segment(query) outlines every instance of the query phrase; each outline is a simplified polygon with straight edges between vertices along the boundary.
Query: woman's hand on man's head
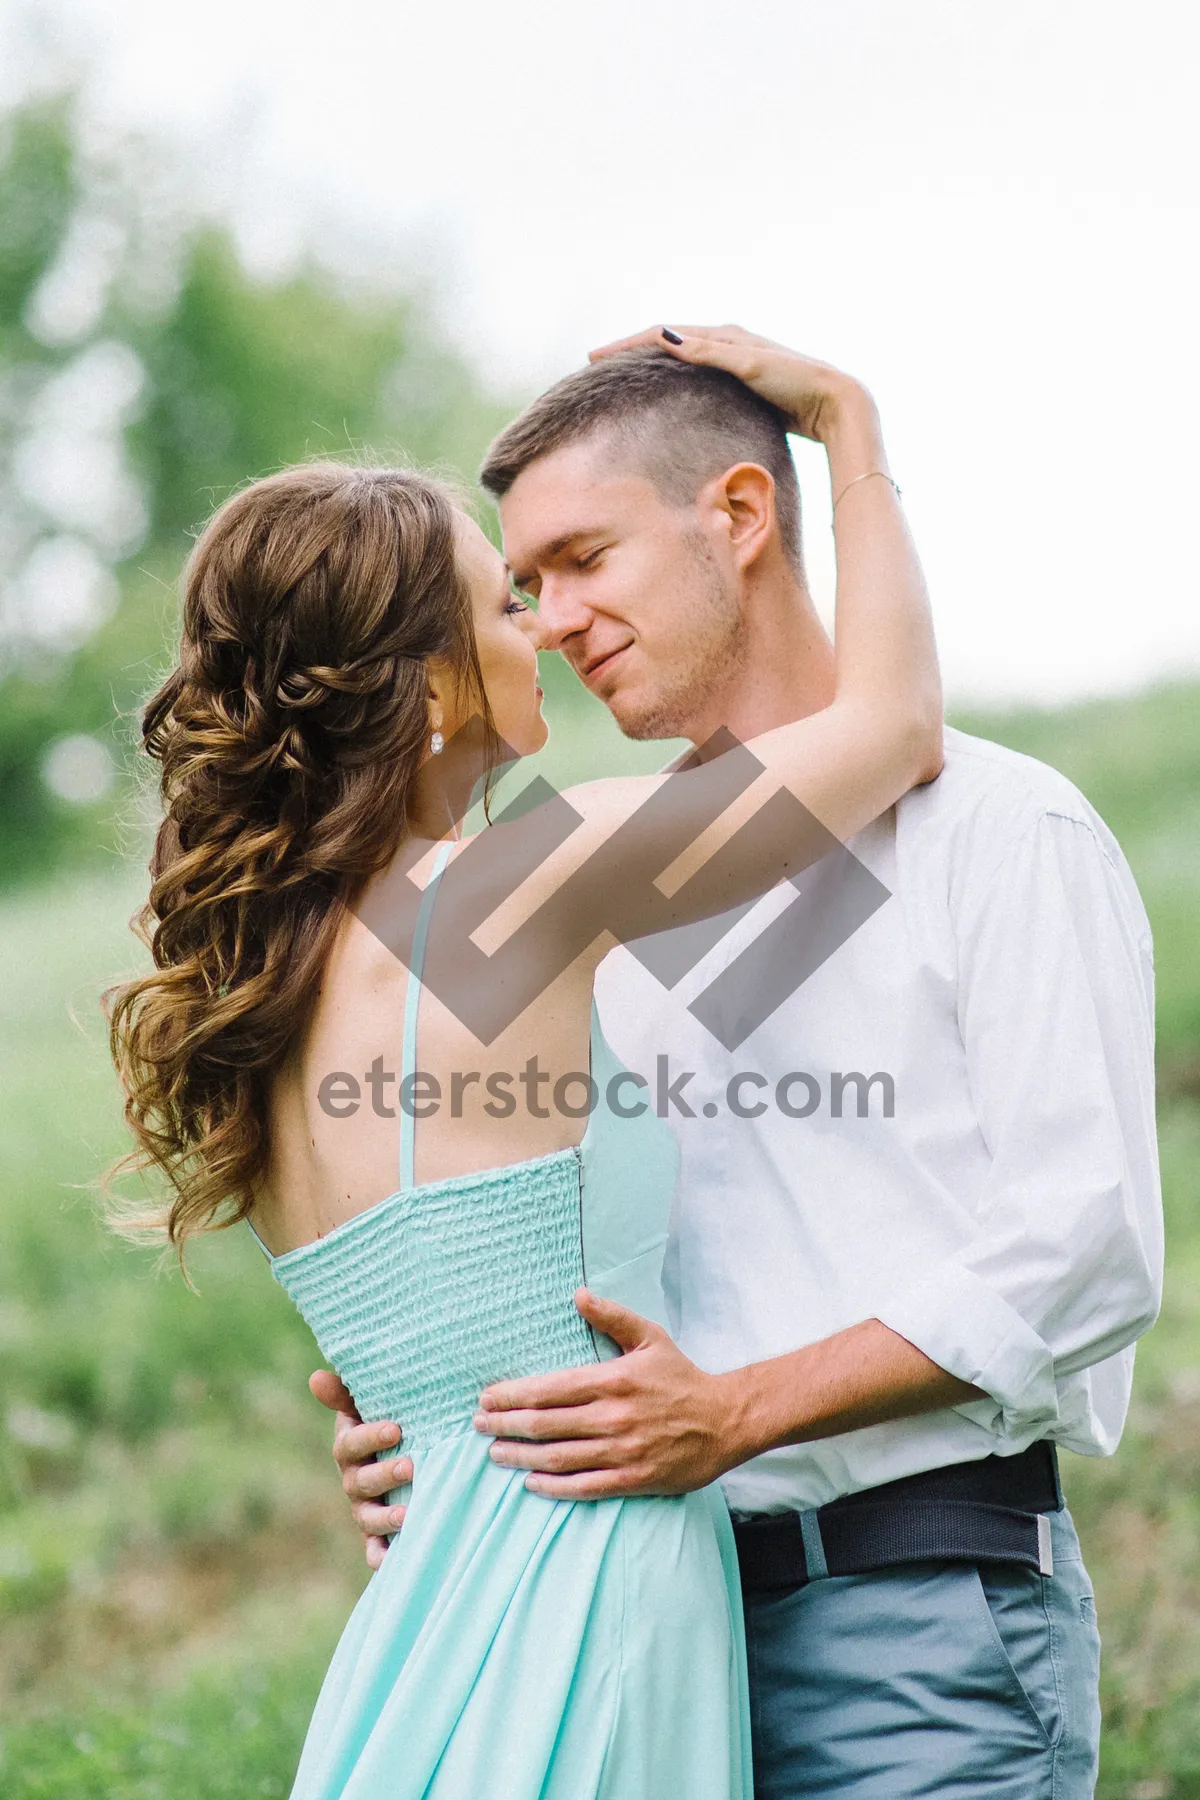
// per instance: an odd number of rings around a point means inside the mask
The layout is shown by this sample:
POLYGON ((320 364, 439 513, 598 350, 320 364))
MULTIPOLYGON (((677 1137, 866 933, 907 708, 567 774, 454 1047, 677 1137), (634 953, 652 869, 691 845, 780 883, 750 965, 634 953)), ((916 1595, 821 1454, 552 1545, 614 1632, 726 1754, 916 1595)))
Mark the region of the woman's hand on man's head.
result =
POLYGON ((850 409, 874 413, 874 402, 862 384, 836 368, 733 325, 715 327, 687 325, 672 327, 654 326, 591 351, 591 361, 634 348, 655 348, 681 361, 719 368, 733 375, 786 415, 793 432, 824 443, 850 409))

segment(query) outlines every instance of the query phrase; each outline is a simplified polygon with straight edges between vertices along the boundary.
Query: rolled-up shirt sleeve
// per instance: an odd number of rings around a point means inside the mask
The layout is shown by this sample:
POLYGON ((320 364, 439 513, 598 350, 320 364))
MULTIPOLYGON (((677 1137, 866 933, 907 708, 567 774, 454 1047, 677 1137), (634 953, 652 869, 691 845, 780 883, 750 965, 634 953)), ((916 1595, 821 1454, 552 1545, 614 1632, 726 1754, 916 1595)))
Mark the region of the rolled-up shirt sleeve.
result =
POLYGON ((1060 1419, 1058 1382, 1118 1354, 1154 1322, 1161 1299, 1162 1220, 1154 1110, 1152 949, 1147 919, 1127 864, 1103 827, 1084 818, 1044 810, 1015 833, 999 857, 970 859, 979 873, 951 897, 959 956, 959 1018, 973 1098, 991 1166, 980 1191, 963 1197, 973 1222, 969 1242, 893 1293, 879 1317, 940 1365, 990 1396, 958 1409, 1006 1437, 1070 1436, 1069 1421, 1060 1419))

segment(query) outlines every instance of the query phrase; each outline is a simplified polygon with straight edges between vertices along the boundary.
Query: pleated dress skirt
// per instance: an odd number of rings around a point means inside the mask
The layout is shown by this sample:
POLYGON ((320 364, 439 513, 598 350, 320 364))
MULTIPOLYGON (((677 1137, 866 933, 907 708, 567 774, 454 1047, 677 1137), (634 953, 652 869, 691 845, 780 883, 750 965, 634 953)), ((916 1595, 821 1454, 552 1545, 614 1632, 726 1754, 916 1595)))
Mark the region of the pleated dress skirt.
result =
POLYGON ((595 1338, 573 1304, 583 1277, 582 1156, 566 1150, 500 1169, 404 1189, 309 1245, 272 1260, 273 1272, 297 1303, 367 1419, 397 1418, 414 1465, 406 1519, 348 1621, 316 1704, 291 1795, 299 1800, 751 1800, 749 1721, 740 1589, 730 1519, 717 1486, 678 1496, 555 1501, 526 1491, 523 1471, 496 1466, 470 1420, 488 1382, 598 1360, 615 1348, 595 1338))

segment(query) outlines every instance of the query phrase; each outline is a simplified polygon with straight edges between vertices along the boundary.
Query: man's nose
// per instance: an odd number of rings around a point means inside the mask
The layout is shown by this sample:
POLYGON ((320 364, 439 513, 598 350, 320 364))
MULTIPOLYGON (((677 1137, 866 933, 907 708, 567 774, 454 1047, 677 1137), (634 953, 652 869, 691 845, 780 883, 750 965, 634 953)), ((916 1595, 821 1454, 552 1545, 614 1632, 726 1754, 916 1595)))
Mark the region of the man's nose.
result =
POLYGON ((549 650, 561 650, 567 639, 586 632, 592 621, 592 609, 571 594, 569 586, 543 580, 538 601, 537 617, 542 630, 541 648, 549 650))

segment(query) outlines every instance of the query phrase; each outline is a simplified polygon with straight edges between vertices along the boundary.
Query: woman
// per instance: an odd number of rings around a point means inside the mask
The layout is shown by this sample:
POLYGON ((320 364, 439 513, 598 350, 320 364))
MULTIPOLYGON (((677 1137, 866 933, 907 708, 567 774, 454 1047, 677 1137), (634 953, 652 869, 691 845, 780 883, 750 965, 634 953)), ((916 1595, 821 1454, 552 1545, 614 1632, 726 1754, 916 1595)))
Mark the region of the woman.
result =
MULTIPOLYGON (((462 841, 457 823, 500 752, 533 753, 546 739, 536 667, 538 620, 510 592, 503 562, 442 490, 417 475, 322 465, 256 482, 221 509, 198 542, 186 578, 180 665, 148 706, 143 728, 167 801, 147 915, 157 972, 118 991, 111 1032, 141 1158, 163 1168, 175 1188, 164 1226, 180 1248, 191 1232, 246 1218, 366 1418, 401 1417, 415 1471, 403 1534, 354 1611, 321 1692, 296 1779, 296 1797, 462 1796, 750 1800, 749 1740, 739 1592, 728 1517, 717 1491, 576 1503, 544 1499, 491 1460, 471 1417, 489 1382, 610 1355, 573 1303, 583 1282, 626 1292, 658 1275, 676 1164, 666 1123, 594 1102, 623 1076, 595 1022, 591 984, 615 917, 627 936, 695 922, 756 897, 865 824, 940 765, 940 690, 923 586, 873 437, 861 467, 839 437, 838 591, 835 699, 823 712, 752 738, 756 780, 739 748, 667 777, 595 781, 462 841), (802 802, 813 827, 786 836, 739 831, 783 787, 802 802), (557 1106, 509 1105, 515 1071, 537 1067, 557 1106), (654 879, 692 856, 669 898, 654 879)), ((858 388, 824 366, 766 347, 689 335, 669 353, 728 368, 828 446, 858 388)))

